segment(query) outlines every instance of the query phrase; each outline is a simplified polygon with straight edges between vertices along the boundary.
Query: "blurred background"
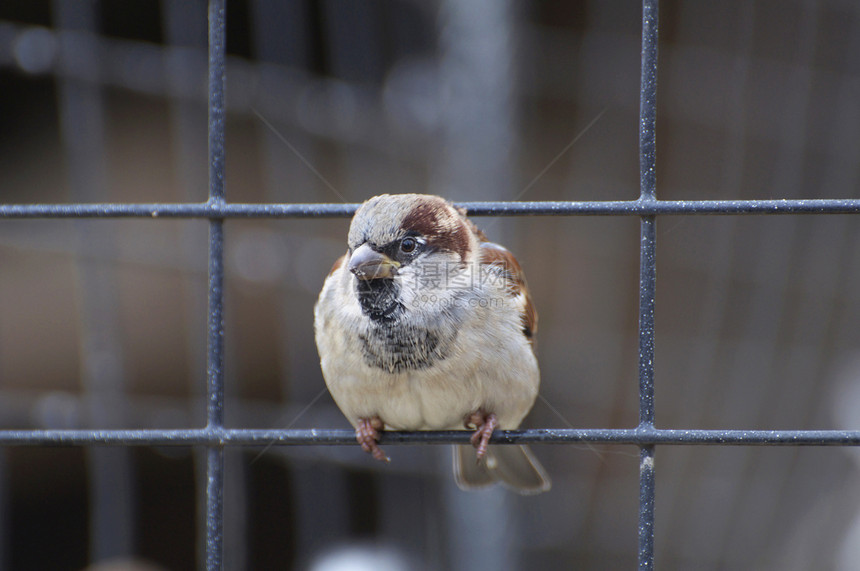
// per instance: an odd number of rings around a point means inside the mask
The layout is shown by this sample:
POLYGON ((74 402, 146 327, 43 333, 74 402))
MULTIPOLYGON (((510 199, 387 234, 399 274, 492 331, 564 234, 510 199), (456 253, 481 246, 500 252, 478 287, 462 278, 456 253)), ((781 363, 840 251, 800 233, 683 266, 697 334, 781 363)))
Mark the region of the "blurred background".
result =
MULTIPOLYGON (((490 0, 227 0, 227 192, 230 202, 359 202, 382 192, 431 192, 456 200, 630 200, 638 197, 638 106, 641 7, 635 0, 512 1, 490 0)), ((638 450, 622 446, 535 446, 554 481, 552 492, 527 499, 496 489, 466 495, 452 484, 449 447, 390 446, 391 465, 382 466, 354 447, 234 449, 227 454, 226 563, 229 569, 632 569, 637 562, 638 450)), ((676 216, 659 218, 656 353, 657 425, 662 428, 859 429, 860 421, 860 226, 848 215, 822 216, 676 216)), ((205 424, 206 221, 202 220, 3 220, 0 226, 0 428, 178 428, 205 424)), ((3 203, 198 202, 207 199, 206 6, 202 0, 4 0, 0 5, 0 199, 3 203)), ((851 0, 664 0, 661 4, 658 131, 658 198, 670 199, 860 198, 860 5, 851 0)), ((656 561, 661 569, 860 569, 860 457, 854 448, 660 447, 657 452, 656 561)), ((191 449, 17 448, 0 451, 0 569, 79 569, 98 562, 143 559, 154 569, 183 570, 198 566, 201 464, 191 449)), ((631 217, 477 218, 488 236, 509 246, 524 264, 540 315, 541 396, 526 423, 530 427, 631 428, 637 424, 638 219, 631 217)), ((247 428, 348 428, 323 385, 312 334, 312 305, 331 264, 344 250, 348 220, 229 220, 226 225, 227 424, 247 428)))

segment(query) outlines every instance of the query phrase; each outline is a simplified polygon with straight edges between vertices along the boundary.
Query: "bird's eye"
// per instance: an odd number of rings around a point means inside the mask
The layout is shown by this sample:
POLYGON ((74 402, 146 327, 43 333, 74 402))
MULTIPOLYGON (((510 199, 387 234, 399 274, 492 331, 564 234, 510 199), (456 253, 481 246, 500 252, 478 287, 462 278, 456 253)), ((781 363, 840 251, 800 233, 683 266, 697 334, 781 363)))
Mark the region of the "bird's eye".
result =
POLYGON ((405 253, 409 253, 413 252, 416 248, 418 244, 417 239, 410 237, 405 237, 400 243, 400 247, 401 251, 405 253))

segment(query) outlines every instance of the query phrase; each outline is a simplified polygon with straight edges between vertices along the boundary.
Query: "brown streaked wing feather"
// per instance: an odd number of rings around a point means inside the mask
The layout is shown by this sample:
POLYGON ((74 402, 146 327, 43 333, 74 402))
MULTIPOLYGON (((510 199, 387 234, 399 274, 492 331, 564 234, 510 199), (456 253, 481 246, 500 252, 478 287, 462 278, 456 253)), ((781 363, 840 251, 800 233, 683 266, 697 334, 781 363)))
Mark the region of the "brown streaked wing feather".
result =
POLYGON ((506 285, 505 289, 512 297, 523 296, 524 301, 522 311, 523 331, 530 343, 534 343, 534 337, 537 331, 538 319, 537 313, 529 292, 523 271, 512 253, 500 245, 490 242, 482 242, 480 250, 480 263, 492 267, 497 275, 505 280, 506 285))

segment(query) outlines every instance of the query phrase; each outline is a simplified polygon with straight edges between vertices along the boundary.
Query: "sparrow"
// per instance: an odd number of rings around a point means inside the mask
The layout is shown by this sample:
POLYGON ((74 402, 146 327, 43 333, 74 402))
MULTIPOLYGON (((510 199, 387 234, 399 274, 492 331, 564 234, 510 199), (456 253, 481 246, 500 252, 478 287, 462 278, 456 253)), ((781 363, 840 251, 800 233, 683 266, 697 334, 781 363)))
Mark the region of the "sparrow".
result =
POLYGON ((337 406, 355 428, 358 444, 377 460, 389 461, 378 444, 381 430, 448 430, 464 428, 474 431, 469 445, 455 445, 453 464, 455 481, 462 490, 481 488, 499 482, 523 495, 548 491, 551 482, 544 469, 526 445, 488 445, 494 429, 517 429, 537 398, 540 376, 534 350, 537 316, 519 263, 506 248, 488 241, 462 210, 439 196, 417 194, 385 194, 368 199, 357 210, 349 227, 347 253, 336 261, 325 281, 315 307, 315 338, 326 385, 337 406))

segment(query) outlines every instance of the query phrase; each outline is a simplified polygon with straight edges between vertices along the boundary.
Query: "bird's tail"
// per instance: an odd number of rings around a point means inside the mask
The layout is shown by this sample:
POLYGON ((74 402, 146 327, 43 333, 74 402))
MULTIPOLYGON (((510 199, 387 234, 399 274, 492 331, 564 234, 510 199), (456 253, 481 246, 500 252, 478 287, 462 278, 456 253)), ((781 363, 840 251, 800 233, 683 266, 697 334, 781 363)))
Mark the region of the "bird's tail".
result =
POLYGON ((526 495, 541 493, 550 489, 551 483, 546 471, 527 446, 521 445, 502 445, 490 446, 484 459, 477 461, 474 448, 467 445, 458 445, 453 447, 453 469, 457 486, 464 490, 473 490, 499 482, 518 493, 526 495))

